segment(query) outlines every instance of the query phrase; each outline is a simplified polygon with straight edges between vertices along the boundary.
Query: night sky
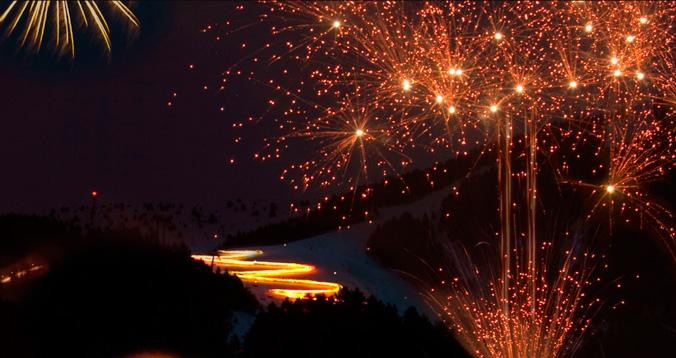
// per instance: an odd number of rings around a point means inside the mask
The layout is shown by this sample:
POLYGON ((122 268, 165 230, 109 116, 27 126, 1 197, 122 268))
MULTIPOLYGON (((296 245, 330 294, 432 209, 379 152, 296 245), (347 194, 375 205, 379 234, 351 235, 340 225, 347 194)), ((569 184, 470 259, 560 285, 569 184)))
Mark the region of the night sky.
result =
MULTIPOLYGON (((238 53, 230 50, 227 43, 215 44, 212 36, 199 31, 206 25, 224 21, 233 10, 233 2, 179 2, 167 4, 137 3, 134 8, 142 24, 140 32, 135 36, 124 31, 114 31, 113 56, 109 62, 102 57, 103 50, 83 40, 74 64, 67 59, 57 62, 51 54, 14 56, 11 40, 3 45, 1 72, 3 108, 0 124, 0 160, 3 169, 0 190, 0 211, 43 212, 52 208, 90 202, 90 191, 98 191, 100 199, 110 202, 135 203, 169 201, 217 207, 231 199, 288 201, 293 194, 287 185, 276 179, 280 169, 273 164, 266 165, 248 160, 261 143, 253 141, 244 145, 233 145, 231 124, 246 114, 236 104, 246 100, 247 93, 202 91, 205 81, 217 82, 231 57, 238 53), (229 102, 225 111, 219 111, 224 95, 241 99, 229 102), (178 93, 171 108, 166 105, 173 91, 178 93), (229 158, 237 158, 237 166, 227 165, 229 158)), ((262 35, 249 32, 247 36, 255 37, 262 35)))
MULTIPOLYGON (((183 213, 191 213, 201 232, 183 225, 195 253, 206 246, 224 249, 270 245, 272 254, 294 262, 306 258, 292 255, 316 257, 318 272, 324 275, 313 279, 329 280, 357 277, 362 274, 374 283, 371 287, 382 286, 387 290, 376 291, 375 295, 405 297, 396 290, 389 291, 389 283, 380 279, 380 264, 388 275, 393 272, 415 273, 430 269, 436 275, 418 280, 438 283, 437 277, 445 277, 447 270, 437 263, 452 257, 460 276, 476 271, 477 282, 488 281, 469 259, 466 263, 457 258, 454 244, 473 254, 500 247, 495 271, 505 273, 500 282, 508 282, 501 287, 512 290, 519 286, 506 279, 511 263, 520 261, 511 256, 509 243, 514 242, 537 251, 539 262, 526 268, 542 266, 542 271, 528 272, 530 282, 565 282, 587 281, 575 275, 587 269, 576 266, 589 257, 597 258, 595 250, 599 251, 599 268, 608 261, 601 274, 604 286, 599 290, 612 314, 595 316, 591 344, 583 347, 592 357, 598 352, 623 350, 633 344, 642 352, 646 346, 656 352, 669 346, 673 339, 674 296, 673 273, 673 215, 658 205, 665 201, 666 208, 673 207, 672 191, 667 179, 653 184, 652 176, 658 177, 649 158, 664 166, 666 172, 673 169, 673 123, 665 120, 663 111, 651 110, 656 113, 654 121, 638 116, 625 116, 608 126, 608 132, 591 130, 603 119, 593 117, 606 110, 610 112, 625 103, 619 100, 610 105, 606 101, 613 98, 610 84, 622 81, 617 92, 619 96, 634 97, 633 88, 644 88, 646 93, 636 89, 636 96, 652 93, 647 83, 657 83, 657 69, 651 73, 641 68, 633 69, 626 58, 604 53, 594 62, 585 58, 578 63, 593 63, 598 65, 579 69, 563 82, 555 72, 567 66, 537 68, 544 76, 527 83, 530 63, 519 64, 519 57, 550 63, 535 55, 540 45, 530 43, 531 29, 520 34, 513 25, 513 39, 504 38, 500 28, 486 27, 486 36, 466 35, 470 38, 482 38, 476 45, 462 48, 455 57, 467 59, 449 65, 464 67, 475 78, 468 82, 453 66, 447 70, 456 78, 436 81, 437 68, 427 72, 427 62, 444 63, 443 73, 446 77, 446 58, 436 62, 434 55, 445 51, 438 51, 435 40, 411 46, 408 41, 388 57, 386 49, 400 39, 396 36, 374 36, 378 27, 369 21, 369 11, 362 14, 354 9, 353 19, 340 23, 338 15, 321 17, 317 28, 324 32, 311 34, 308 38, 317 37, 310 42, 303 37, 285 44, 286 36, 292 37, 305 30, 285 32, 285 25, 294 24, 293 16, 281 19, 280 31, 271 31, 270 23, 259 22, 256 4, 248 3, 245 11, 236 11, 236 2, 218 1, 189 1, 151 2, 132 2, 131 8, 140 21, 140 30, 130 29, 119 13, 104 12, 111 25, 112 53, 108 59, 100 41, 87 31, 76 31, 76 58, 72 61, 68 55, 59 58, 49 51, 50 45, 37 54, 22 49, 11 36, 0 43, 0 84, 2 110, 0 116, 0 213, 24 213, 47 214, 51 209, 81 207, 74 215, 81 215, 87 228, 93 223, 99 200, 103 205, 103 217, 113 210, 109 203, 123 203, 135 208, 142 207, 144 203, 178 203, 183 213), (527 107, 527 100, 537 87, 556 90, 536 92, 532 98, 544 98, 543 113, 550 111, 551 121, 534 135, 510 129, 493 119, 510 118, 505 123, 519 123, 522 118, 510 117, 501 113, 518 113, 527 107), (350 41, 359 42, 359 37, 348 37, 350 26, 354 26, 354 34, 369 33, 365 54, 361 54, 352 62, 339 62, 332 68, 321 61, 352 45, 344 45, 350 41), (630 148, 636 152, 608 149, 612 158, 627 159, 616 174, 603 163, 607 143, 624 144, 623 140, 601 134, 613 133, 611 129, 626 130, 620 137, 639 138, 619 149, 630 148), (506 71, 495 77, 510 75, 515 79, 496 81, 491 71, 508 67, 500 64, 502 54, 510 43, 529 45, 517 51, 513 73, 506 71), (448 147, 456 150, 437 154, 431 143, 443 148, 450 130, 437 137, 424 121, 415 122, 432 112, 448 128, 454 128, 454 137, 448 136, 448 147), (239 199, 244 202, 247 209, 226 211, 225 218, 202 219, 202 207, 206 213, 232 207, 232 201, 239 199), (320 205, 309 200, 293 209, 301 213, 286 221, 280 220, 287 212, 277 215, 277 208, 288 208, 287 203, 320 198, 320 205), (278 59, 262 55, 253 62, 253 53, 268 42, 276 43, 274 54, 282 53, 278 59), (394 64, 392 71, 383 70, 377 62, 362 64, 358 61, 382 55, 394 64), (413 75, 400 76, 398 65, 402 67, 425 64, 419 68, 417 83, 411 84, 408 79, 416 80, 413 75), (577 103, 591 104, 590 118, 567 117, 568 112, 578 113, 577 103), (473 137, 485 134, 492 142, 494 134, 497 146, 487 145, 475 161, 466 159, 480 153, 481 139, 473 137), (656 206, 639 193, 649 184, 656 186, 656 206), (650 237, 653 233, 644 229, 644 211, 646 229, 654 227, 670 235, 663 243, 650 237), (267 221, 260 232, 241 233, 240 229, 252 223, 258 224, 267 221), (608 92, 608 96, 599 95, 600 100, 574 93, 595 93, 594 85, 608 92), (357 167, 355 180, 342 181, 335 178, 357 167), (430 91, 431 96, 419 95, 428 84, 450 84, 430 91), (390 178, 410 175, 411 191, 405 179, 390 185, 390 178), (362 158, 370 157, 369 168, 351 156, 359 157, 358 149, 362 150, 362 158), (526 179, 537 178, 536 173, 544 173, 540 178, 557 179, 542 183, 542 179, 526 184, 526 179), (645 145, 655 138, 664 140, 663 147, 645 145), (585 76, 593 77, 602 72, 597 83, 584 83, 585 76), (635 118, 642 118, 647 128, 630 125, 635 118), (266 65, 270 67, 260 66, 249 72, 245 65, 250 62, 266 65), (454 81, 461 81, 466 85, 456 96, 454 81), (293 54, 290 69, 286 73, 285 55, 293 54), (566 262, 566 270, 547 270, 560 263, 566 262), (230 19, 241 31, 229 34, 230 19), (340 242, 333 238, 366 240, 355 245, 348 240, 340 242), (223 74, 229 69, 242 70, 243 75, 223 74), (628 218, 640 217, 640 231, 628 218), (330 238, 339 249, 346 248, 359 251, 337 250, 327 244, 330 238), (379 183, 369 171, 374 171, 386 179, 379 183), (294 185, 301 187, 308 182, 309 191, 293 190, 294 185), (561 99, 562 106, 553 110, 547 107, 561 99), (374 185, 373 191, 363 190, 364 181, 374 185), (672 125, 665 132, 653 123, 672 125), (280 172, 291 167, 285 179, 280 181, 280 172), (335 43, 342 46, 334 46, 335 52, 321 53, 335 43), (294 132, 280 137, 280 133, 293 126, 294 132), (349 129, 330 127, 339 121, 349 129), (271 140, 266 149, 264 139, 277 137, 279 141, 271 140), (414 212, 414 217, 407 212, 397 219, 399 210, 414 212), (552 256, 566 253, 546 263, 551 250, 552 256), (472 58, 473 54, 486 55, 481 61, 472 58), (254 207, 258 202, 279 204, 254 207), (438 177, 449 179, 446 183, 433 181, 438 177), (443 239, 437 249, 435 234, 443 239), (636 135, 643 132, 655 132, 654 136, 636 135), (400 52, 409 56, 403 61, 399 61, 400 52), (572 268, 579 271, 569 275, 564 271, 572 268), (330 200, 329 196, 338 192, 345 193, 330 200), (413 256, 417 262, 408 267, 408 262, 413 256), (662 148, 667 155, 660 155, 655 148, 662 148), (271 160, 259 160, 272 152, 271 160), (267 211, 268 216, 259 214, 260 207, 267 211), (352 266, 355 262, 369 262, 362 266, 352 266), (91 211, 85 212, 85 206, 93 203, 91 211), (351 109, 352 100, 361 111, 351 109), (232 127, 238 123, 246 123, 240 129, 232 127), (424 264, 424 270, 416 266, 418 260, 424 264), (529 158, 533 161, 527 167, 524 158, 529 158), (472 121, 458 121, 459 115, 472 121), (635 160, 646 152, 645 160, 635 160), (404 149, 408 151, 405 156, 397 152, 404 149), (216 30, 204 31, 211 24, 216 30), (465 176, 465 165, 472 175, 465 176), (577 259, 575 255, 585 258, 568 265, 577 259), (305 238, 311 238, 305 242, 293 242, 305 238), (283 105, 273 103, 278 97, 283 105), (300 174, 298 179, 291 179, 294 174, 300 174), (566 121, 556 117, 562 113, 566 121), (472 96, 483 91, 491 93, 472 96), (262 25, 248 27, 246 23, 262 25), (369 73, 374 66, 376 75, 369 73), (351 79, 359 76, 362 82, 351 79), (378 164, 370 163, 378 157, 378 164), (91 199, 95 191, 97 200, 91 199), (496 172, 500 179, 495 183, 496 172), (583 172, 592 174, 579 176, 583 172)), ((159 239, 164 233, 158 214, 148 226, 159 239)), ((488 5, 480 4, 475 7, 491 12, 507 7, 512 4, 496 2, 488 5)), ((587 45, 586 36, 592 36, 590 27, 586 34, 570 36, 584 45, 566 45, 576 50, 587 45)), ((626 40, 618 40, 624 46, 644 44, 634 31, 626 40)), ((652 24, 662 20, 657 15, 634 26, 652 29, 652 24)), ((214 252, 193 257, 213 264, 214 252)), ((673 92, 673 76, 669 73, 661 80, 670 84, 673 92)), ((388 29, 386 19, 397 18, 384 16, 377 23, 388 29)), ((511 14, 507 12, 502 19, 520 23, 511 14)), ((385 14, 396 14, 394 10, 383 4, 385 14)), ((251 256, 243 255, 242 260, 250 259, 263 252, 252 252, 251 256)), ((490 318, 495 310, 486 309, 482 314, 490 318)), ((454 302, 442 307, 462 307, 454 302)), ((555 47, 543 46, 545 54, 555 47)), ((528 19, 529 27, 540 22, 528 19)), ((505 24, 505 36, 509 36, 509 27, 505 24)), ((532 32, 540 34, 548 32, 542 29, 532 32)), ((485 272, 492 273, 492 266, 488 265, 485 272)), ((186 293, 205 289, 186 289, 186 293)), ((451 3, 461 9, 465 4, 451 3)), ((493 253, 488 251, 486 263, 493 253)), ((596 54, 595 50, 581 54, 596 54)), ((526 269, 516 267, 513 272, 526 269)), ((584 307, 576 302, 573 307, 584 307)), ((150 221, 141 213, 146 223, 150 221)))

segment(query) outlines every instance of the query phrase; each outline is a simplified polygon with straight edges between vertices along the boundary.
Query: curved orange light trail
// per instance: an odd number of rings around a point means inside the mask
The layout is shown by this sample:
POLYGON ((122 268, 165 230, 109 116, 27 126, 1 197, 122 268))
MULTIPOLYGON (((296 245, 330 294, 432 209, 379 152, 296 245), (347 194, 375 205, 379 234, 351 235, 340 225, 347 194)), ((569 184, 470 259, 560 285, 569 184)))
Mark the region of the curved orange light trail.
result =
POLYGON ((274 295, 291 298, 303 298, 320 294, 328 296, 336 294, 340 290, 341 285, 331 282, 318 281, 306 279, 287 278, 287 276, 294 276, 313 272, 317 269, 313 265, 295 263, 249 260, 263 254, 263 250, 231 250, 225 251, 219 250, 217 255, 191 255, 194 259, 202 261, 213 266, 224 268, 244 281, 249 282, 269 284, 277 284, 286 286, 297 287, 292 289, 284 288, 275 288, 268 291, 274 295))

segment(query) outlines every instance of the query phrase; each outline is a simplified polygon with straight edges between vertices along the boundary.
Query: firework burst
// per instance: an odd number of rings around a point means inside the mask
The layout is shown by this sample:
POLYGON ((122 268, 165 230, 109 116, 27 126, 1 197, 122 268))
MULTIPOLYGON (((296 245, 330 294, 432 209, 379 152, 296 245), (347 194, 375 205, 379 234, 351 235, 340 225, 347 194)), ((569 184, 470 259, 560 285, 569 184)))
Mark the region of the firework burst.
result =
POLYGON ((474 151, 496 157, 500 205, 499 269, 486 286, 459 284, 443 304, 470 350, 478 355, 494 357, 563 356, 574 350, 589 322, 579 314, 589 307, 582 303, 583 289, 591 283, 589 270, 575 262, 593 260, 593 254, 579 257, 569 253, 554 267, 539 258, 551 243, 537 239, 538 214, 537 179, 541 165, 551 165, 560 183, 577 185, 601 192, 601 198, 590 210, 622 199, 620 212, 633 212, 650 217, 652 224, 668 234, 668 247, 673 247, 673 218, 666 208, 647 199, 648 184, 664 177, 674 167, 673 78, 673 19, 676 11, 671 4, 658 2, 490 2, 265 2, 259 24, 270 24, 270 34, 280 40, 265 44, 225 73, 224 84, 241 75, 270 86, 275 97, 267 100, 266 115, 284 132, 269 142, 267 160, 288 149, 291 138, 303 138, 320 143, 319 158, 294 165, 281 176, 287 180, 294 170, 301 174, 291 181, 295 187, 306 189, 314 182, 322 188, 345 184, 368 183, 368 168, 387 168, 384 177, 410 167, 419 149, 432 157, 466 156, 474 151), (515 227, 522 221, 526 222, 525 239, 517 238, 515 227), (286 77, 292 67, 295 81, 277 79, 286 77), (516 196, 512 189, 523 187, 526 195, 516 196), (271 79, 262 81, 263 72, 272 74, 271 79), (354 179, 343 181, 340 171, 354 179), (393 154, 406 160, 386 159, 393 154))
POLYGON ((110 53, 112 49, 110 34, 110 28, 102 9, 104 4, 113 12, 119 13, 131 24, 135 27, 139 27, 139 22, 135 15, 123 1, 102 2, 98 1, 11 1, 0 17, 0 24, 5 24, 5 35, 9 36, 16 33, 20 47, 37 52, 41 51, 46 35, 52 34, 53 47, 59 55, 69 54, 73 59, 75 55, 75 38, 74 29, 93 27, 104 45, 107 52, 110 53))
POLYGON ((585 252, 576 255, 572 250, 564 250, 564 255, 553 255, 553 242, 544 241, 537 249, 540 260, 534 273, 531 268, 515 265, 509 276, 510 281, 506 295, 502 291, 506 284, 499 273, 500 269, 488 264, 476 264, 465 249, 451 248, 447 251, 453 255, 451 260, 457 267, 451 269, 456 275, 442 278, 437 287, 428 291, 427 295, 432 305, 439 308, 442 318, 446 320, 469 352, 478 357, 552 357, 569 356, 579 347, 583 333, 587 330, 592 319, 601 306, 600 299, 589 296, 590 287, 598 284, 595 263, 599 261, 595 255, 585 252), (550 259, 563 257, 555 263, 550 259))
MULTIPOLYGON (((292 165, 282 175, 282 180, 296 171, 302 172, 300 180, 293 177, 289 181, 294 188, 306 190, 315 183, 324 188, 344 178, 352 189, 369 181, 369 172, 380 171, 384 177, 397 172, 394 161, 411 162, 410 158, 398 149, 397 139, 389 128, 381 127, 378 113, 367 107, 351 102, 340 104, 337 111, 331 108, 325 109, 324 114, 301 127, 291 119, 285 125, 290 127, 289 134, 276 139, 275 147, 297 139, 318 145, 318 155, 310 160, 292 165), (375 170, 370 168, 370 164, 376 166, 375 170)), ((359 98, 348 98, 348 102, 359 98)))

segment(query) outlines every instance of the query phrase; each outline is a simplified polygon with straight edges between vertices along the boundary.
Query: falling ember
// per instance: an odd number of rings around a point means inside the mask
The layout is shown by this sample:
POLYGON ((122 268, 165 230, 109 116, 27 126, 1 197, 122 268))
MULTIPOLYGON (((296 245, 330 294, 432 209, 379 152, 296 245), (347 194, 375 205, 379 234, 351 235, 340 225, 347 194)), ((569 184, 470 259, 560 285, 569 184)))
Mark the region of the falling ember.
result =
POLYGON ((441 104, 443 101, 443 96, 439 95, 437 95, 436 98, 436 103, 441 104))
MULTIPOLYGON (((458 268, 450 267, 448 271, 456 271, 463 274, 445 279, 441 286, 428 292, 429 299, 438 309, 441 317, 449 318, 449 323, 467 350, 475 357, 569 357, 579 342, 580 333, 588 328, 591 316, 599 309, 597 301, 587 298, 596 272, 592 267, 594 254, 581 254, 578 258, 567 251, 561 266, 543 259, 538 267, 542 270, 552 269, 555 276, 550 282, 545 277, 545 272, 535 272, 535 276, 522 268, 516 267, 506 297, 499 289, 505 284, 497 278, 483 275, 481 270, 485 268, 472 261, 472 258, 459 253, 454 248, 450 248, 458 268), (506 311, 505 304, 510 308, 506 311)), ((548 256, 543 248, 542 256, 548 256)))
POLYGON ((593 28, 592 24, 590 23, 589 23, 585 25, 585 31, 589 33, 590 32, 592 32, 593 28))
POLYGON ((578 84, 577 82, 573 80, 574 81, 570 81, 568 85, 569 87, 569 88, 573 89, 577 88, 578 84))
POLYGON ((402 87, 404 91, 409 91, 411 88, 411 82, 409 80, 405 79, 402 83, 402 87))
POLYGON ((498 106, 496 105, 491 105, 489 109, 490 109, 490 112, 495 113, 498 111, 498 106))
POLYGON ((522 93, 524 91, 524 87, 522 85, 518 85, 515 87, 515 91, 518 93, 522 93))
POLYGON ((335 29, 340 28, 341 26, 341 21, 337 20, 336 20, 332 23, 332 27, 335 29))
POLYGON ((456 113, 456 107, 454 106, 450 106, 449 109, 449 113, 452 114, 456 113))
POLYGON ((494 36, 495 39, 499 41, 503 39, 503 34, 500 32, 496 32, 494 36))
POLYGON ((609 194, 613 194, 615 191, 615 186, 611 184, 610 184, 606 186, 606 192, 609 194))
POLYGON ((358 137, 362 137, 365 133, 362 129, 358 129, 355 131, 355 135, 358 137))

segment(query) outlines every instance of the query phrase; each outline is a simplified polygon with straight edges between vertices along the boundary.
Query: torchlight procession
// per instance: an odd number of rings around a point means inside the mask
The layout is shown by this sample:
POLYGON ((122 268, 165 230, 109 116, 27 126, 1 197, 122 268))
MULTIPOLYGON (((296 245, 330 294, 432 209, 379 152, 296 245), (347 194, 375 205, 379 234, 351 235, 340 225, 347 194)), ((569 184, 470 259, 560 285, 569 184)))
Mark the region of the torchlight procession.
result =
POLYGON ((278 285, 286 288, 273 288, 268 291, 277 296, 291 298, 306 298, 318 295, 332 296, 340 290, 341 286, 336 283, 294 278, 288 278, 306 274, 310 274, 317 270, 314 266, 306 264, 250 260, 263 254, 262 250, 220 250, 217 255, 191 255, 195 259, 200 260, 215 268, 225 269, 229 273, 235 275, 242 280, 254 284, 278 285))

